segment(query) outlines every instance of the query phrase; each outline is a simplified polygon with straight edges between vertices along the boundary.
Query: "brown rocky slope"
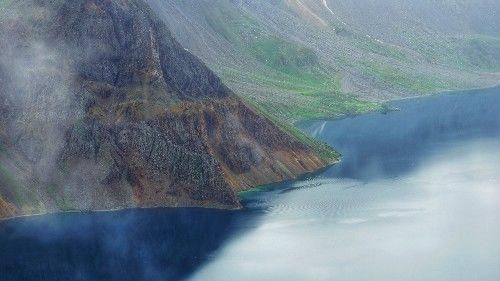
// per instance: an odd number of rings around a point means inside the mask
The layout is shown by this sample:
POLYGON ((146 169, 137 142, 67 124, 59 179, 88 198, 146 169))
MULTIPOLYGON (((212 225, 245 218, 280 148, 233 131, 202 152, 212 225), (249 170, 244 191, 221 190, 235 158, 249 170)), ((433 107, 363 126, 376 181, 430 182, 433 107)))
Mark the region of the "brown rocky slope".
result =
POLYGON ((0 6, 0 47, 3 51, 0 60, 0 218, 60 211, 103 210, 138 207, 189 206, 239 208, 237 192, 257 185, 288 179, 328 165, 335 158, 316 155, 310 147, 300 142, 245 105, 202 63, 177 43, 163 24, 152 15, 148 6, 140 0, 90 0, 60 1, 33 0, 20 3, 8 1, 0 6))

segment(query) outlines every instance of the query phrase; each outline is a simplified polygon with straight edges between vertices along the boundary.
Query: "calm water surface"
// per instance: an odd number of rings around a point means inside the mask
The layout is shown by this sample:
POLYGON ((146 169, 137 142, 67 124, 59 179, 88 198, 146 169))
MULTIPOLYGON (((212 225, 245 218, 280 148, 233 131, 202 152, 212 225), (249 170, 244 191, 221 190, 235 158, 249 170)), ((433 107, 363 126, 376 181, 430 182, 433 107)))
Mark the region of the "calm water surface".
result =
POLYGON ((175 280, 179 279, 204 280, 377 280, 500 280, 500 88, 442 95, 393 103, 401 110, 385 114, 375 113, 340 120, 311 122, 300 125, 306 132, 333 145, 344 154, 342 163, 306 179, 272 186, 263 192, 252 194, 245 199, 246 209, 238 212, 195 209, 162 209, 93 214, 67 214, 13 220, 0 224, 0 280, 175 280))

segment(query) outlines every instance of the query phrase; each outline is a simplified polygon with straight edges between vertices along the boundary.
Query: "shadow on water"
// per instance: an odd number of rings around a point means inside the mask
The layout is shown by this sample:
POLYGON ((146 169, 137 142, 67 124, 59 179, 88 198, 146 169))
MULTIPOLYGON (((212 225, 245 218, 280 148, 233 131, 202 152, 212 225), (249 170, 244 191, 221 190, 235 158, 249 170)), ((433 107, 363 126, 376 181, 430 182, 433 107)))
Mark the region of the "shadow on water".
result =
POLYGON ((177 280, 185 278, 217 251, 222 244, 239 232, 251 226, 259 214, 259 210, 247 211, 232 211, 184 208, 178 209, 131 210, 115 212, 82 214, 72 213, 17 219, 0 223, 0 272, 2 281, 13 280, 177 280))

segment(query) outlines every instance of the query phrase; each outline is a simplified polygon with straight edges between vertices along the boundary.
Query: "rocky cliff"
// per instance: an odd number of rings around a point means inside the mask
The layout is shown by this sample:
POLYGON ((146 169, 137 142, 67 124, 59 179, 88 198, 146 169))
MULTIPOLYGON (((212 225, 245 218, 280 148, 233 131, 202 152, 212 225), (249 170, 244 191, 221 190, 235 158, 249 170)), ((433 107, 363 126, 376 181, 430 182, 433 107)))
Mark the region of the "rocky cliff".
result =
POLYGON ((239 204, 236 192, 253 186, 295 177, 322 167, 335 160, 331 157, 320 157, 309 148, 242 103, 205 65, 177 43, 166 28, 141 0, 31 0, 27 1, 3 1, 0 7, 0 154, 0 218, 50 212, 77 210, 105 210, 134 207, 191 206, 237 208, 239 204))

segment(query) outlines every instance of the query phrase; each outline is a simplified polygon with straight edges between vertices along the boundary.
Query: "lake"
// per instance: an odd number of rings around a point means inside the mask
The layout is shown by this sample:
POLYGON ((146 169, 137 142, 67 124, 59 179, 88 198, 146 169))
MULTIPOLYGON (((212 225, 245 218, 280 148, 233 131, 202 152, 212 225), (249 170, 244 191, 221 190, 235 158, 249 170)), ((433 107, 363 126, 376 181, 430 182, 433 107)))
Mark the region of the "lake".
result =
POLYGON ((337 280, 468 280, 500 280, 500 87, 491 89, 452 93, 394 102, 389 105, 399 110, 386 113, 372 113, 338 120, 305 122, 299 125, 304 131, 332 145, 343 154, 342 163, 299 180, 272 185, 244 196, 245 209, 238 211, 195 209, 172 209, 134 210, 107 213, 63 214, 17 219, 0 223, 0 280, 337 280))

